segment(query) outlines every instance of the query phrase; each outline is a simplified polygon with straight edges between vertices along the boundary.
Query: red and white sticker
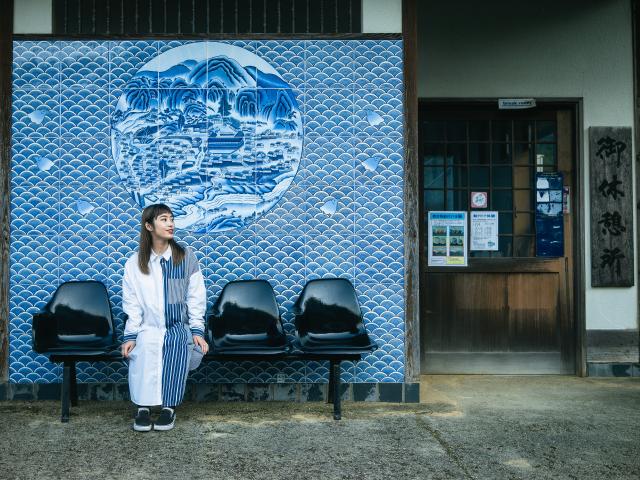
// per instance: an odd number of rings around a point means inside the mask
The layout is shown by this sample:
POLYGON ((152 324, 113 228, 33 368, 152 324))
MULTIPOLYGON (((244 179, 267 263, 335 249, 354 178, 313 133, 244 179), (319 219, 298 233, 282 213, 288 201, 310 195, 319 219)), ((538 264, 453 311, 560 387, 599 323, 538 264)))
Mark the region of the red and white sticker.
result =
POLYGON ((488 192, 471 192, 471 208, 488 208, 488 192))

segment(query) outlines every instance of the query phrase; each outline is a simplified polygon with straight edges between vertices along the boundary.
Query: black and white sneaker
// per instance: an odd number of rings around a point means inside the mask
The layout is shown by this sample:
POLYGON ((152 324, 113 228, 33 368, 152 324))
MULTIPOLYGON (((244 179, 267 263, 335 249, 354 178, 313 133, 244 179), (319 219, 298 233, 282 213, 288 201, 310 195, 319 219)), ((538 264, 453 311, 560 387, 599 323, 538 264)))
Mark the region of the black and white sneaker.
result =
POLYGON ((164 431, 172 429, 174 427, 176 415, 174 409, 169 407, 163 407, 161 413, 156 422, 154 422, 154 430, 164 431))
POLYGON ((149 408, 138 408, 134 421, 133 428, 135 431, 144 432, 149 432, 152 428, 152 424, 150 416, 150 412, 149 408))

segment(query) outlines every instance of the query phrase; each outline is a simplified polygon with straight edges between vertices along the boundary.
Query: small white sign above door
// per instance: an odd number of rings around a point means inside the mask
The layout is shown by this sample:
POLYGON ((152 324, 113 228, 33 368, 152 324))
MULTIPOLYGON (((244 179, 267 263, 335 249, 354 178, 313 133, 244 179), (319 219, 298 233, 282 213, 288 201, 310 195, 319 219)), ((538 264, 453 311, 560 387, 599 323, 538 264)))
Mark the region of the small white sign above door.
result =
POLYGON ((499 109, 525 109, 532 108, 536 107, 536 100, 532 98, 516 98, 512 99, 498 99, 499 109))

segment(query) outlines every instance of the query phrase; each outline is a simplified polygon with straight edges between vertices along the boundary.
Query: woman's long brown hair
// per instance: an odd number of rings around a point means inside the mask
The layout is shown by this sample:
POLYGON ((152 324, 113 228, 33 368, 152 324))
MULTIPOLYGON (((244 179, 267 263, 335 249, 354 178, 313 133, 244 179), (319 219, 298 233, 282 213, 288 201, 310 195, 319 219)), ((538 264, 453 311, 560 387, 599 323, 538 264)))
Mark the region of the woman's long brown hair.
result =
MULTIPOLYGON (((145 228, 146 222, 154 226, 154 220, 161 214, 166 213, 173 214, 170 208, 164 204, 154 204, 148 206, 143 210, 141 220, 141 227, 139 240, 138 261, 138 265, 142 273, 149 274, 149 269, 148 265, 152 249, 152 238, 151 233, 145 228)), ((180 264, 185 256, 185 249, 172 239, 168 241, 172 251, 172 257, 174 265, 180 264)))

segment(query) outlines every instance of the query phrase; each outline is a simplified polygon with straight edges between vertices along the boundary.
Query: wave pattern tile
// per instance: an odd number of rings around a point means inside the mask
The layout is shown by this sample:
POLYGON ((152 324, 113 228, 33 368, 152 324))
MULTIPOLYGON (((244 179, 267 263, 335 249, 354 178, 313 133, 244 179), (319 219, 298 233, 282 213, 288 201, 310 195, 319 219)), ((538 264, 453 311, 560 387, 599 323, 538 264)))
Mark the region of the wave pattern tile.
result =
MULTIPOLYGON (((13 74, 10 284, 10 382, 60 382, 62 369, 31 350, 31 315, 45 304, 62 281, 89 279, 102 281, 109 291, 117 332, 123 335, 122 272, 126 259, 136 250, 141 206, 160 200, 171 204, 179 222, 178 240, 194 248, 205 278, 210 307, 228 280, 260 278, 272 282, 288 337, 294 339, 292 305, 307 280, 339 276, 354 282, 368 331, 381 348, 361 361, 342 365, 345 382, 402 382, 404 374, 403 216, 402 195, 403 162, 402 41, 257 40, 218 42, 182 41, 14 41, 13 74)), ((228 362, 205 365, 191 374, 189 381, 270 383, 283 374, 288 382, 328 382, 328 365, 321 362, 266 363, 228 362)), ((81 382, 126 382, 127 365, 116 363, 78 364, 81 382)))

